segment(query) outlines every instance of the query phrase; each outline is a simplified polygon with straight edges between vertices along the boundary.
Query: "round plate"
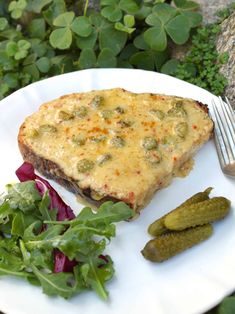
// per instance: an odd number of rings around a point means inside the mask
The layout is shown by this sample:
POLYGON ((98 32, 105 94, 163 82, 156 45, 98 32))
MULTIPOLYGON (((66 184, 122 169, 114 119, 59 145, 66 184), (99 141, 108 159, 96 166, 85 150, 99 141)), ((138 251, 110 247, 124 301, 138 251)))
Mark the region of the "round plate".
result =
MULTIPOLYGON (((122 222, 117 225, 117 235, 108 246, 106 252, 111 255, 116 270, 114 278, 106 285, 109 292, 109 300, 105 303, 93 292, 85 292, 69 300, 65 300, 59 297, 49 297, 43 294, 41 288, 32 286, 23 280, 7 277, 0 277, 0 310, 7 313, 16 314, 66 313, 101 314, 139 313, 156 314, 189 314, 202 313, 219 302, 235 288, 235 254, 234 245, 235 241, 234 194, 234 181, 224 176, 220 169, 213 141, 211 140, 197 153, 193 170, 186 178, 175 178, 170 186, 156 193, 150 204, 142 211, 139 218, 131 222, 122 222), (150 238, 147 233, 147 228, 149 224, 184 201, 185 199, 209 186, 214 188, 212 192, 213 196, 223 195, 232 201, 232 209, 229 215, 222 221, 214 224, 214 234, 210 239, 188 250, 161 264, 154 264, 144 259, 140 252, 150 238)), ((18 129, 25 117, 37 110, 40 104, 68 93, 110 88, 121 87, 134 92, 144 92, 161 93, 192 98, 210 105, 213 95, 202 89, 169 76, 149 71, 122 69, 90 69, 66 74, 41 81, 28 86, 14 93, 0 102, 0 166, 1 180, 0 187, 2 191, 5 184, 17 180, 13 172, 23 163, 17 144, 18 129)), ((74 209, 76 214, 83 206, 78 204, 74 195, 52 182, 60 194, 74 209)))

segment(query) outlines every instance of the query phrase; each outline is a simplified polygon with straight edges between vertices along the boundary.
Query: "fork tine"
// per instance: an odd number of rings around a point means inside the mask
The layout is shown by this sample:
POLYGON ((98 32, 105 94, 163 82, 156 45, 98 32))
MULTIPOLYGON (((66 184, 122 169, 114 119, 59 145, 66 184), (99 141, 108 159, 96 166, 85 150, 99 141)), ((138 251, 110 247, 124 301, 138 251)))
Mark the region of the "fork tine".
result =
MULTIPOLYGON (((225 107, 227 112, 228 117, 231 123, 231 125, 230 125, 232 128, 233 136, 235 136, 235 113, 227 97, 225 97, 226 102, 227 106, 225 107)), ((234 141, 235 143, 235 137, 233 137, 234 141)))
POLYGON ((218 154, 220 163, 221 163, 221 167, 224 168, 226 164, 230 163, 229 162, 228 153, 226 148, 226 144, 224 140, 222 125, 222 122, 216 105, 213 99, 212 103, 213 107, 214 119, 215 126, 214 124, 215 130, 215 141, 218 154))
POLYGON ((221 97, 219 97, 222 111, 223 111, 223 115, 222 119, 224 120, 223 126, 225 133, 226 138, 224 139, 227 139, 230 150, 229 155, 233 156, 231 161, 230 162, 235 160, 235 115, 229 102, 227 103, 224 102, 221 97))
POLYGON ((220 102, 220 106, 216 105, 215 101, 212 99, 212 104, 215 126, 215 142, 218 154, 221 167, 224 173, 231 175, 235 175, 235 114, 227 98, 226 99, 226 103, 219 97, 220 102))

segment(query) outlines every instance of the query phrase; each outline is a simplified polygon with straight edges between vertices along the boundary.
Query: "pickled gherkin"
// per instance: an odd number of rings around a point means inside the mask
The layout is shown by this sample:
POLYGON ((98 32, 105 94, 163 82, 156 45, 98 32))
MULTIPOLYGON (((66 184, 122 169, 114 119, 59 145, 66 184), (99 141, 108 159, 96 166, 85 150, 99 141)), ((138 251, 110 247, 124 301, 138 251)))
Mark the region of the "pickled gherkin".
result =
POLYGON ((206 225, 199 226, 181 231, 172 232, 158 236, 158 237, 149 241, 141 252, 144 257, 148 260, 155 262, 161 262, 168 259, 185 250, 205 240, 211 236, 213 232, 213 228, 211 224, 204 224, 206 225))
POLYGON ((171 230, 183 230, 190 227, 201 225, 218 220, 222 219, 228 214, 230 207, 230 201, 224 197, 214 197, 214 198, 198 203, 187 206, 183 206, 173 211, 166 215, 164 222, 165 227, 171 230))
POLYGON ((173 211, 177 210, 182 207, 197 203, 204 201, 208 199, 209 199, 209 195, 212 189, 211 186, 204 191, 203 192, 199 192, 195 194, 189 198, 174 210, 158 219, 151 224, 150 225, 148 228, 148 233, 153 236, 157 236, 167 232, 170 231, 166 227, 164 223, 166 216, 173 212, 173 211))

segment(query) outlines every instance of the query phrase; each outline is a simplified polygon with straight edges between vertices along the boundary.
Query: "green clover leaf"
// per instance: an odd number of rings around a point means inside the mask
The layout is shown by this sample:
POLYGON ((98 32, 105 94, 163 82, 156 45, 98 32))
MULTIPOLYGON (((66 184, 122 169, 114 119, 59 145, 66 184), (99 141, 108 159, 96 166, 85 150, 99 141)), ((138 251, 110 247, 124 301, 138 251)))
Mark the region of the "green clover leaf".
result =
POLYGON ((191 28, 193 28, 199 26, 202 22, 202 15, 200 14, 201 13, 195 12, 184 11, 184 12, 180 13, 188 19, 188 22, 191 28))
POLYGON ((29 25, 28 28, 29 33, 32 38, 37 38, 44 39, 46 35, 46 24, 44 19, 42 18, 39 18, 32 20, 29 25))
POLYGON ((189 36, 190 26, 187 17, 186 17, 183 15, 179 15, 169 21, 165 27, 166 31, 171 38, 175 43, 179 45, 183 44, 188 40, 189 36))
POLYGON ((28 50, 31 46, 30 42, 29 42, 25 40, 19 40, 17 44, 20 51, 21 50, 28 50))
POLYGON ((121 32, 117 30, 111 25, 108 27, 100 30, 99 37, 99 45, 101 50, 105 48, 107 48, 111 49, 114 53, 116 55, 122 50, 125 45, 127 39, 127 35, 125 32, 121 32))
POLYGON ((101 6, 110 5, 114 5, 118 2, 115 0, 101 0, 100 3, 101 6))
POLYGON ((159 51, 164 51, 167 46, 167 35, 169 35, 174 42, 179 45, 184 44, 188 40, 191 27, 195 25, 200 22, 199 15, 190 14, 194 12, 183 12, 182 14, 176 9, 165 3, 154 5, 153 9, 153 13, 149 15, 146 19, 146 24, 153 26, 148 29, 144 32, 144 39, 149 46, 154 50, 159 51))
POLYGON ((133 54, 139 51, 138 50, 133 44, 129 44, 127 45, 126 45, 120 54, 120 59, 123 60, 128 61, 133 54))
MULTIPOLYGON (((164 3, 162 3, 155 5, 153 8, 153 14, 157 16, 162 23, 165 24, 171 19, 175 16, 177 15, 177 10, 168 4, 164 3)), ((148 19, 148 17, 146 20, 147 24, 148 19)))
POLYGON ((106 18, 110 21, 113 22, 117 22, 121 20, 123 15, 123 12, 130 14, 134 14, 138 12, 139 8, 137 4, 134 0, 118 0, 120 1, 112 0, 101 0, 100 4, 101 4, 102 9, 101 10, 101 15, 106 18))
POLYGON ((135 25, 135 17, 132 15, 126 14, 128 15, 125 15, 123 19, 124 23, 125 26, 131 28, 135 25))
POLYGON ((128 27, 124 25, 120 22, 116 22, 115 25, 115 29, 119 31, 125 32, 129 34, 130 34, 135 31, 135 28, 128 27))
POLYGON ((54 30, 50 35, 49 40, 51 44, 54 48, 57 48, 63 50, 67 49, 71 46, 72 42, 72 32, 69 27, 65 27, 54 30))
POLYGON ((134 14, 138 12, 139 8, 139 7, 136 2, 137 1, 131 0, 120 0, 119 5, 120 9, 121 9, 125 12, 129 14, 134 14))
POLYGON ((29 75, 33 81, 37 81, 40 77, 40 73, 36 65, 37 64, 30 64, 32 65, 28 65, 23 68, 23 73, 25 73, 29 75))
POLYGON ((130 34, 134 32, 136 28, 132 27, 135 25, 135 17, 132 15, 125 15, 123 19, 123 23, 120 22, 116 22, 115 25, 115 29, 119 30, 120 31, 126 32, 126 33, 130 34))
POLYGON ((63 50, 67 49, 71 46, 72 42, 72 32, 71 27, 75 16, 74 12, 66 12, 61 14, 54 19, 53 24, 55 26, 60 27, 60 28, 53 30, 51 34, 50 33, 49 41, 52 46, 52 47, 57 48, 63 50))
POLYGON ((44 7, 52 2, 52 0, 28 0, 27 10, 30 11, 40 14, 38 13, 42 13, 41 12, 44 7))
POLYGON ((121 20, 122 16, 122 11, 115 3, 114 5, 110 5, 106 6, 101 10, 101 14, 110 21, 113 22, 115 22, 121 20))
POLYGON ((4 76, 3 81, 11 88, 15 88, 17 87, 19 82, 19 78, 17 73, 8 73, 4 76))
POLYGON ((174 75, 175 74, 179 64, 179 61, 176 59, 171 59, 167 61, 161 68, 161 72, 165 74, 172 75, 174 75))
POLYGON ((137 67, 138 68, 149 70, 152 70, 157 69, 158 71, 167 59, 168 58, 168 54, 164 51, 165 52, 159 52, 151 50, 148 50, 139 52, 133 54, 131 58, 130 59, 131 64, 137 67))
POLYGON ((136 37, 135 38, 133 42, 134 46, 139 49, 142 50, 148 50, 150 48, 148 44, 146 42, 144 38, 144 34, 143 33, 141 34, 136 37))
POLYGON ((141 51, 143 52, 138 52, 133 55, 130 59, 130 63, 138 68, 144 69, 147 70, 154 70, 154 66, 155 66, 154 62, 154 58, 151 52, 147 51, 141 51))
POLYGON ((8 27, 8 22, 6 18, 2 17, 0 17, 0 31, 4 31, 2 30, 6 29, 7 25, 8 27))
POLYGON ((88 17, 83 16, 79 16, 74 19, 71 25, 71 28, 73 32, 82 37, 88 37, 92 32, 92 26, 88 17))
POLYGON ((135 14, 135 17, 139 20, 144 20, 150 13, 151 15, 152 10, 151 7, 147 6, 143 4, 142 5, 139 9, 135 14))
POLYGON ((87 37, 76 36, 76 43, 77 47, 81 49, 81 50, 88 49, 93 49, 97 40, 98 34, 95 30, 92 30, 92 33, 87 37))
POLYGON ((112 50, 108 48, 105 48, 101 50, 100 54, 99 54, 97 59, 97 63, 100 68, 115 68, 117 65, 117 60, 115 56, 115 55, 112 50))
POLYGON ((17 1, 11 1, 8 7, 9 12, 11 13, 11 17, 14 19, 18 19, 22 16, 23 12, 27 5, 27 4, 26 0, 19 0, 17 1))
POLYGON ((97 37, 99 42, 99 46, 100 50, 107 48, 111 49, 116 56, 121 50, 122 50, 126 43, 127 39, 127 34, 124 32, 119 31, 115 29, 114 25, 108 21, 102 16, 96 13, 97 14, 92 14, 89 18, 91 23, 93 26, 93 30, 97 33, 97 37))
POLYGON ((96 56, 94 50, 90 48, 86 48, 88 49, 83 49, 80 54, 78 62, 79 68, 84 69, 91 68, 95 67, 96 63, 96 56))
POLYGON ((39 58, 36 62, 36 64, 38 68, 41 73, 45 73, 49 72, 51 66, 51 62, 49 58, 47 57, 43 57, 39 58))
POLYGON ((54 26, 63 27, 69 27, 72 23, 75 16, 74 12, 66 12, 64 13, 63 13, 58 16, 54 19, 53 24, 54 26))
POLYGON ((144 34, 144 38, 146 42, 151 48, 152 49, 158 51, 163 51, 166 49, 167 45, 167 36, 163 26, 162 25, 162 24, 157 25, 159 26, 155 26, 148 29, 144 34))
POLYGON ((6 46, 6 49, 7 55, 11 57, 15 55, 15 54, 18 50, 18 48, 17 43, 13 41, 9 41, 6 46))
POLYGON ((6 51, 8 56, 13 57, 13 55, 15 60, 19 60, 25 58, 28 54, 28 50, 30 49, 31 45, 31 43, 25 40, 19 40, 17 43, 13 41, 9 41, 6 46, 6 51))
POLYGON ((188 11, 189 9, 189 11, 194 10, 199 8, 199 4, 193 1, 183 0, 174 0, 174 2, 177 8, 181 9, 179 10, 184 10, 188 11))

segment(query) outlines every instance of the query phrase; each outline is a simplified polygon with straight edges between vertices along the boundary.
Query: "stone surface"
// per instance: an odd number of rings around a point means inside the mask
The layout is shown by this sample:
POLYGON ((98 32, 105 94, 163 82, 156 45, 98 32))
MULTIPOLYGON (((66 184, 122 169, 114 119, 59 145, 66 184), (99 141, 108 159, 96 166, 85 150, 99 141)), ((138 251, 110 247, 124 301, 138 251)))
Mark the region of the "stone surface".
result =
POLYGON ((206 23, 210 23, 216 21, 216 17, 215 14, 218 10, 222 9, 231 3, 235 1, 233 0, 194 0, 194 1, 199 3, 201 8, 202 14, 206 23))
MULTIPOLYGON (((221 69, 221 73, 228 79, 228 85, 226 89, 224 94, 229 98, 234 108, 235 108, 235 11, 232 15, 221 24, 222 30, 218 37, 217 42, 217 49, 219 53, 228 52, 229 54, 229 58, 228 63, 224 64, 221 69)), ((216 21, 216 17, 215 13, 219 10, 224 8, 235 0, 194 0, 200 4, 200 5, 204 20, 204 23, 211 23, 216 21)), ((189 48, 188 44, 183 46, 177 46, 175 50, 172 55, 172 57, 179 59, 183 57, 189 48)))
POLYGON ((227 63, 223 65, 221 69, 221 73, 228 79, 229 83, 229 84, 225 91, 225 95, 229 98, 234 107, 235 107, 235 11, 232 15, 221 24, 222 30, 222 31, 218 38, 217 43, 217 49, 219 53, 227 52, 229 55, 229 59, 227 63))

